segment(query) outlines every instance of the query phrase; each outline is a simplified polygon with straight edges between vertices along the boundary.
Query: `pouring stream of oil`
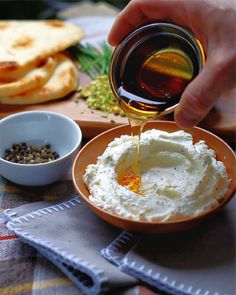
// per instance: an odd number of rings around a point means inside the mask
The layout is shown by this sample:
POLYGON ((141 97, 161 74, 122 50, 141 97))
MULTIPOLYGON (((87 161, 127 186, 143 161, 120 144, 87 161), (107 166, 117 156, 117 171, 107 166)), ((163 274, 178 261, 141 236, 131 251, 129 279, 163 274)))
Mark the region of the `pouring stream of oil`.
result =
MULTIPOLYGON (((120 98, 119 102, 121 107, 127 115, 131 128, 133 151, 133 157, 131 166, 129 171, 124 171, 124 173, 118 177, 118 182, 132 191, 141 195, 140 187, 141 185, 141 174, 138 162, 140 149, 140 137, 145 124, 148 120, 157 118, 164 111, 169 107, 172 102, 173 106, 176 102, 176 98, 179 98, 187 84, 192 80, 194 73, 193 63, 186 53, 178 49, 169 48, 156 52, 144 62, 139 72, 136 77, 136 82, 141 94, 140 96, 133 94, 131 87, 124 81, 119 90, 120 98), (151 99, 146 100, 147 97, 151 99)), ((128 70, 132 71, 132 67, 128 70)))

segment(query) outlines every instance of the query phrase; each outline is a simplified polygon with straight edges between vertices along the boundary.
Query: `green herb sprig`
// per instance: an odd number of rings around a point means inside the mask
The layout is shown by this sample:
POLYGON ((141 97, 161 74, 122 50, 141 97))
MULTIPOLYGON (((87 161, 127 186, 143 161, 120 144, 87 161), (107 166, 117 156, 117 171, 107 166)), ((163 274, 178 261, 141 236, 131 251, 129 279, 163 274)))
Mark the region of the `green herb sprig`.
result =
POLYGON ((124 112, 121 109, 118 105, 117 100, 113 94, 110 87, 109 78, 109 67, 112 54, 112 50, 110 46, 104 41, 97 47, 89 44, 83 45, 80 44, 71 48, 71 51, 77 61, 79 62, 80 70, 88 74, 92 79, 90 83, 84 86, 80 86, 79 89, 78 96, 75 101, 78 103, 80 99, 85 99, 86 103, 89 108, 103 111, 106 114, 101 117, 107 117, 107 114, 112 113, 116 115, 125 116, 124 112))
POLYGON ((81 71, 82 71, 86 73, 93 79, 94 79, 98 76, 103 75, 108 75, 109 73, 109 67, 112 54, 112 50, 110 46, 104 41, 105 42, 100 43, 98 47, 96 47, 90 44, 83 45, 79 44, 70 48, 70 50, 77 60, 78 60, 81 71))

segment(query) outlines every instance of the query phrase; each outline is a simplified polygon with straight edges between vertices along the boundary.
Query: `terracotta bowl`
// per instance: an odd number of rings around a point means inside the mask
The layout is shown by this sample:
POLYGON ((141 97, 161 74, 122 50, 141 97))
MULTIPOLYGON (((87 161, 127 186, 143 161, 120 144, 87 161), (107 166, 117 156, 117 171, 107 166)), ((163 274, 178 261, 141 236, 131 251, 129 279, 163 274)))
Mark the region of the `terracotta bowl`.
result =
MULTIPOLYGON (((195 143, 204 139, 208 146, 215 151, 218 160, 222 161, 226 167, 228 174, 231 179, 231 184, 228 192, 221 203, 215 208, 207 212, 200 215, 175 221, 163 222, 156 222, 134 221, 109 213, 95 206, 89 199, 89 192, 82 179, 86 168, 89 164, 96 163, 97 157, 103 153, 107 146, 115 137, 119 137, 124 134, 130 135, 130 125, 124 125, 109 130, 99 135, 93 139, 82 148, 76 158, 73 165, 73 181, 75 188, 78 193, 91 209, 96 214, 109 223, 123 229, 136 232, 145 233, 163 233, 179 231, 188 229, 208 219, 220 211, 230 200, 234 195, 236 184, 236 173, 235 169, 236 165, 236 160, 235 155, 231 148, 226 143, 216 136, 207 131, 197 127, 187 130, 187 132, 192 134, 195 143)), ((156 121, 146 124, 145 130, 154 128, 157 129, 171 132, 180 130, 174 122, 162 121, 156 121)))

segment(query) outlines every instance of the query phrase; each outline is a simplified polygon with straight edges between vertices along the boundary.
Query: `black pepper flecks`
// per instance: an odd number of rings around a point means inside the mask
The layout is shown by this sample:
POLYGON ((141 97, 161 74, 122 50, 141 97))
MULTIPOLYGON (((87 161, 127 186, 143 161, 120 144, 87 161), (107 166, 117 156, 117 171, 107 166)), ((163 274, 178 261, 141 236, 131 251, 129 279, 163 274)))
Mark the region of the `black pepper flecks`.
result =
POLYGON ((59 158, 59 154, 56 152, 51 150, 51 148, 50 144, 40 147, 28 145, 25 143, 21 143, 17 144, 13 144, 11 148, 5 150, 5 153, 3 159, 14 163, 25 164, 37 164, 49 162, 55 160, 59 158))

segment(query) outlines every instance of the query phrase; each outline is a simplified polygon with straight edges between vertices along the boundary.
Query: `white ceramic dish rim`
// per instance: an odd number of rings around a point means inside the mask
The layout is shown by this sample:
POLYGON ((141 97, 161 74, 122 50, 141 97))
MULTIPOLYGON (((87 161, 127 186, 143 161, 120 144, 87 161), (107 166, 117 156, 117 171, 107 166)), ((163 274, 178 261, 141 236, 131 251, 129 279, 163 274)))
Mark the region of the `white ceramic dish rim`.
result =
POLYGON ((10 115, 0 120, 0 126, 5 122, 12 119, 13 118, 26 115, 35 113, 48 114, 55 115, 63 118, 71 122, 75 127, 78 132, 79 136, 79 139, 77 143, 73 149, 69 152, 63 156, 58 158, 52 161, 44 163, 30 164, 15 163, 4 159, 0 156, 0 161, 2 161, 10 165, 21 167, 43 166, 50 165, 50 164, 58 162, 66 158, 72 154, 80 145, 82 141, 82 132, 78 124, 76 124, 73 120, 66 116, 55 112, 45 111, 24 111, 26 112, 22 112, 10 115))

